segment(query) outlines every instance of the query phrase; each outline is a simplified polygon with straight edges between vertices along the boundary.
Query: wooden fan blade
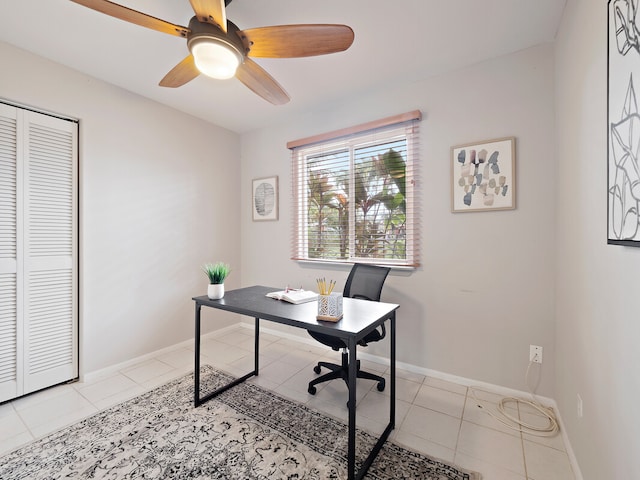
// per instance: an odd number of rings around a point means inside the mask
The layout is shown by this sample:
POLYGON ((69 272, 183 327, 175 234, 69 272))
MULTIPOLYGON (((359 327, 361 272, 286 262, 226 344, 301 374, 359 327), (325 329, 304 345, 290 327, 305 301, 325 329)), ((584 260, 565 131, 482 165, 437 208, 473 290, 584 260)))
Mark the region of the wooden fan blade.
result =
POLYGON ((181 86, 196 78, 200 73, 195 64, 193 56, 190 54, 178 64, 169 72, 165 76, 160 82, 159 85, 163 87, 169 87, 173 88, 181 86))
POLYGON ((224 0, 189 0, 192 7, 199 21, 209 23, 217 26, 225 32, 227 32, 227 22, 225 4, 224 0))
POLYGON ((346 25, 322 24, 300 24, 298 25, 286 25, 254 28, 237 32, 250 56, 268 58, 292 58, 313 56, 334 53, 346 50, 352 45, 354 38, 354 31, 346 25))
POLYGON ((161 32, 182 37, 186 37, 190 30, 186 27, 174 24, 106 0, 70 0, 76 3, 97 11, 125 21, 161 32))
POLYGON ((239 67, 236 73, 236 77, 246 86, 255 93, 271 103, 275 105, 281 105, 287 103, 290 99, 288 95, 280 85, 263 69, 255 62, 246 57, 244 61, 239 67))

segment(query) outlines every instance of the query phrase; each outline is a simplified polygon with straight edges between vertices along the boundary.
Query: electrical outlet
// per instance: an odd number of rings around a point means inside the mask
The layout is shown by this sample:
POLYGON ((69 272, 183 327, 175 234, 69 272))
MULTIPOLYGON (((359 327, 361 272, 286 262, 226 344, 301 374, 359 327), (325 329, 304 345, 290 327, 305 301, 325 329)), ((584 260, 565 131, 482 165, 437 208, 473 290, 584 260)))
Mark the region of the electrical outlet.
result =
POLYGON ((530 346, 530 352, 529 361, 542 364, 542 353, 543 349, 541 346, 531 345, 530 346))
POLYGON ((578 393, 577 395, 577 416, 578 418, 582 418, 583 416, 583 402, 581 397, 578 393))

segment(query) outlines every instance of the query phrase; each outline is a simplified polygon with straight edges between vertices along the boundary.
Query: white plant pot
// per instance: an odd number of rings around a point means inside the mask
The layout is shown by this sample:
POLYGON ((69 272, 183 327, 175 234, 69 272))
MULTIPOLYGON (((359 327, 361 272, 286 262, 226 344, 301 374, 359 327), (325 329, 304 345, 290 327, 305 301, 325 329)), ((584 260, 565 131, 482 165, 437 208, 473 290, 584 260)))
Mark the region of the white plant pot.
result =
POLYGON ((209 284, 208 286, 207 295, 209 299, 215 300, 220 299, 224 297, 224 284, 209 284))

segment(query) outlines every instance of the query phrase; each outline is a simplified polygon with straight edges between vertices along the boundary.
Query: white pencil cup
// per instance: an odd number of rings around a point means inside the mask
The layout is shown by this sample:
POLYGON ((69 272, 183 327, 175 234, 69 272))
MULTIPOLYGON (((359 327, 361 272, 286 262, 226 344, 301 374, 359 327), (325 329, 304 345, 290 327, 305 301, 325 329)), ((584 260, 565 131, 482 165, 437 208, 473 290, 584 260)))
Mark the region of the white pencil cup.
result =
POLYGON ((343 314, 343 295, 340 293, 332 293, 328 295, 318 295, 318 308, 317 319, 320 320, 336 322, 342 318, 343 314))

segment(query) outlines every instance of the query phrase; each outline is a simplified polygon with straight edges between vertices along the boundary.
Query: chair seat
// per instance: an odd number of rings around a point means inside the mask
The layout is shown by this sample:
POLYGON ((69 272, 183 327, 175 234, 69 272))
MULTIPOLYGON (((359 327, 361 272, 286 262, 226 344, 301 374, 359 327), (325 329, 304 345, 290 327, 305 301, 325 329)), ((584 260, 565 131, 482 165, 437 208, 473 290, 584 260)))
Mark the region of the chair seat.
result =
MULTIPOLYGON (((342 339, 328 335, 311 331, 307 331, 314 339, 323 344, 330 347, 334 350, 338 351, 337 350, 348 347, 342 339)), ((358 343, 362 346, 366 346, 368 343, 380 341, 384 336, 376 329, 371 332, 364 337, 365 338, 358 343)))

